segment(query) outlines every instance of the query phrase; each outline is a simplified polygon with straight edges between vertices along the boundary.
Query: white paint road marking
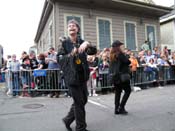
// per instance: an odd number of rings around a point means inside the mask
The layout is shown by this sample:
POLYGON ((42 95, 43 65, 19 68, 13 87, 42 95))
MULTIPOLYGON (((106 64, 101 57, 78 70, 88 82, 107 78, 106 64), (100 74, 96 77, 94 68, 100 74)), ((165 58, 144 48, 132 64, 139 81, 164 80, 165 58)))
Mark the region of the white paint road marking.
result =
POLYGON ((108 107, 99 103, 92 100, 88 100, 89 103, 99 106, 104 108, 108 108, 108 107))

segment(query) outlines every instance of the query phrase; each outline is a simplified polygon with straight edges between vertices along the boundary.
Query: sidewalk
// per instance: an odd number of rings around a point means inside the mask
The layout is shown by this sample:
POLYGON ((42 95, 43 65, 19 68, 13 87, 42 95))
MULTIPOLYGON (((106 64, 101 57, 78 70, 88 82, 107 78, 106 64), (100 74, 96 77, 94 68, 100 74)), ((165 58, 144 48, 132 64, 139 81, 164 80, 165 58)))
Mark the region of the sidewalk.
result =
POLYGON ((0 82, 0 91, 4 91, 4 93, 7 89, 5 82, 0 82))
POLYGON ((5 83, 0 83, 0 88, 1 88, 5 87, 5 83))

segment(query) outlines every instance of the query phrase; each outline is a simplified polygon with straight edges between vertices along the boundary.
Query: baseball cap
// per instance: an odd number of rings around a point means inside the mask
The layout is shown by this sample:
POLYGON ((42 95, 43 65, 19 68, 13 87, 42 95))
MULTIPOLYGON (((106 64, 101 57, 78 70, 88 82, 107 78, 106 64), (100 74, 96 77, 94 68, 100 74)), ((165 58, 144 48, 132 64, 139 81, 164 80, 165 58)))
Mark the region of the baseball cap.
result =
POLYGON ((123 43, 118 40, 116 40, 112 43, 112 47, 117 47, 123 45, 123 43))

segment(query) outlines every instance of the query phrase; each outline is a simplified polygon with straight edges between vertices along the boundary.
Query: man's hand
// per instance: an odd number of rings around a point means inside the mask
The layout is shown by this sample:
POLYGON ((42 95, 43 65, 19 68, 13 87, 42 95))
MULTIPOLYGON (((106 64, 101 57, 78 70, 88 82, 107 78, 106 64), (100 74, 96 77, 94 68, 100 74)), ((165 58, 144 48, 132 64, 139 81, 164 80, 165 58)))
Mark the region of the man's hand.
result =
POLYGON ((78 52, 78 48, 74 47, 74 48, 71 53, 72 56, 75 56, 78 52))
POLYGON ((86 49, 90 44, 88 41, 86 41, 82 43, 78 49, 78 52, 81 53, 85 51, 86 49))

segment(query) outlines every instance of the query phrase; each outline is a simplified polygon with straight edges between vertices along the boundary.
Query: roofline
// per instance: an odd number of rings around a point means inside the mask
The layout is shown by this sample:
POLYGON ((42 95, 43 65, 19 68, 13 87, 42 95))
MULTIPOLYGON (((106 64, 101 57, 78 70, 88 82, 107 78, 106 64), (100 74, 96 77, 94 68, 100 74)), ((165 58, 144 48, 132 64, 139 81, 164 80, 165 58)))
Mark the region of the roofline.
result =
POLYGON ((172 15, 168 17, 164 18, 160 20, 160 24, 162 24, 172 20, 175 19, 175 14, 173 15, 172 15))
MULTIPOLYGON (((44 6, 42 12, 39 23, 37 30, 37 32, 34 40, 35 42, 36 44, 40 38, 41 35, 48 18, 53 8, 53 7, 52 3, 58 0, 45 0, 44 6)), ((143 8, 151 9, 162 12, 163 14, 170 13, 171 10, 172 12, 173 8, 169 7, 167 7, 156 5, 151 4, 138 1, 132 0, 109 0, 112 2, 116 2, 125 4, 133 6, 137 6, 143 8)), ((160 13, 159 16, 160 18, 160 13)))
POLYGON ((128 1, 122 0, 111 0, 114 2, 118 2, 127 4, 137 6, 146 8, 151 9, 157 10, 158 11, 162 11, 166 13, 168 13, 174 9, 172 7, 168 7, 157 5, 152 4, 139 1, 133 0, 126 0, 128 1))
POLYGON ((49 0, 45 0, 45 1, 42 12, 38 26, 36 35, 34 39, 34 42, 37 43, 41 35, 42 31, 43 30, 46 23, 47 19, 49 16, 53 7, 51 3, 49 2, 47 1, 49 0))

